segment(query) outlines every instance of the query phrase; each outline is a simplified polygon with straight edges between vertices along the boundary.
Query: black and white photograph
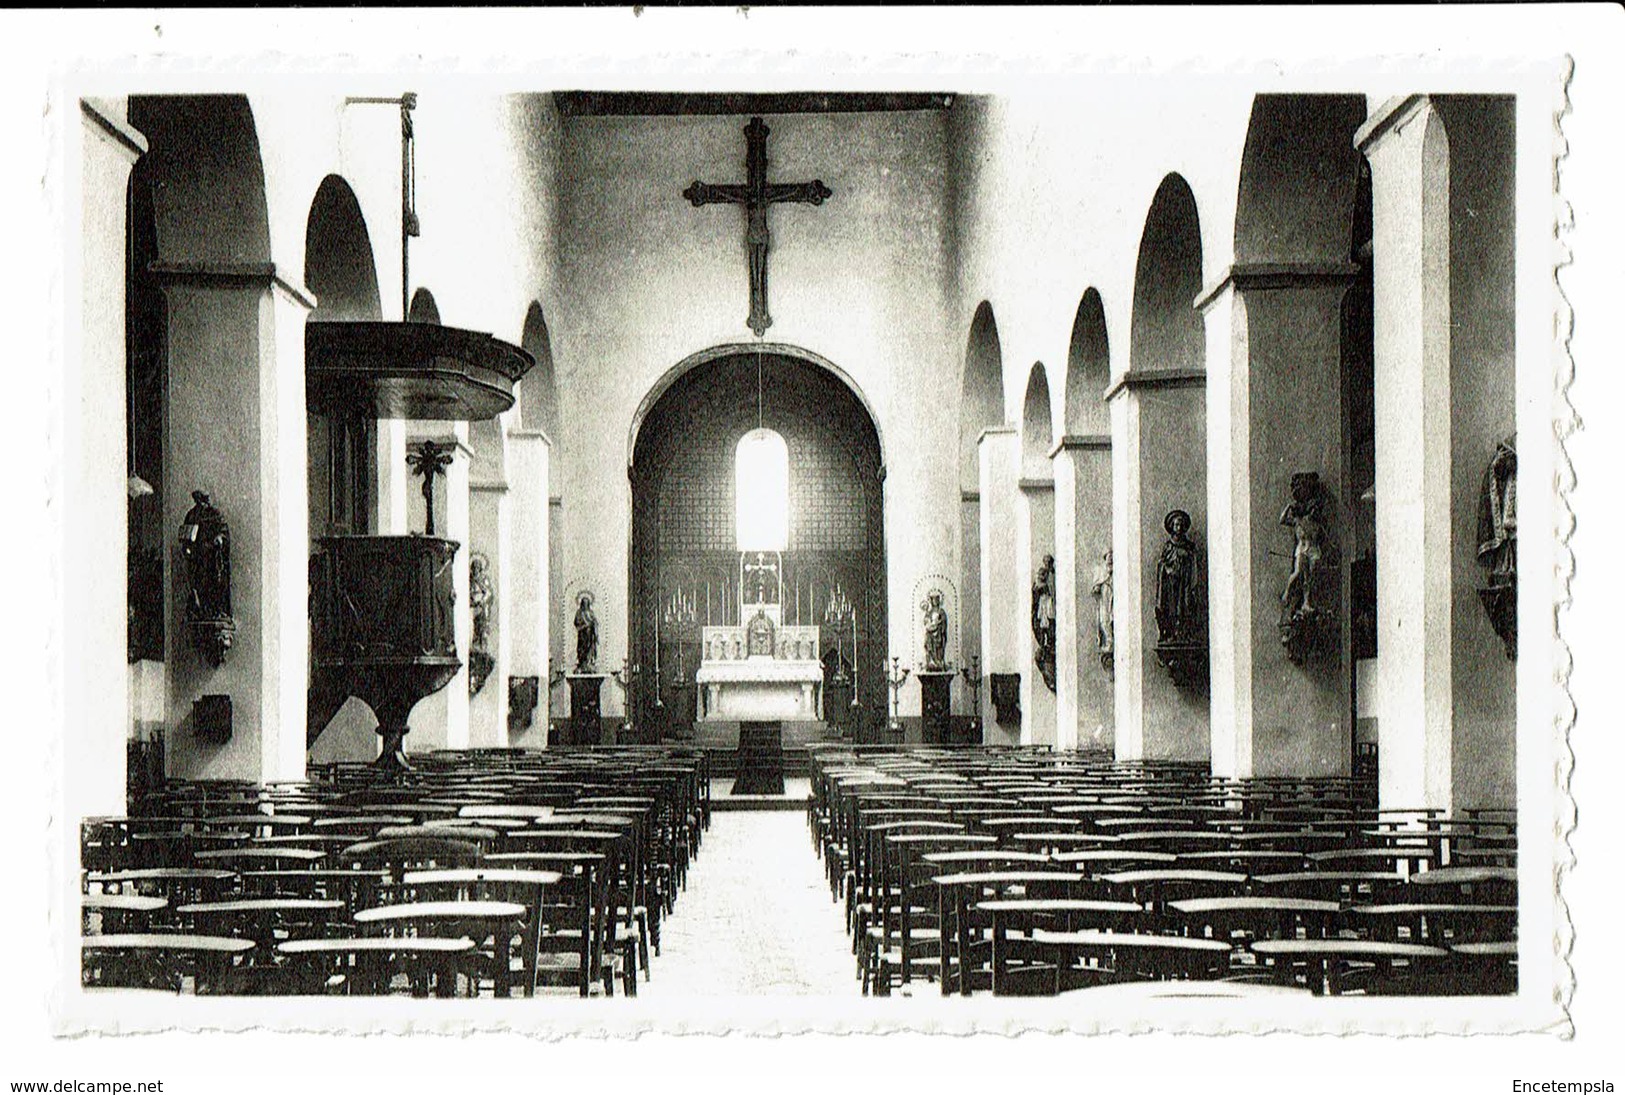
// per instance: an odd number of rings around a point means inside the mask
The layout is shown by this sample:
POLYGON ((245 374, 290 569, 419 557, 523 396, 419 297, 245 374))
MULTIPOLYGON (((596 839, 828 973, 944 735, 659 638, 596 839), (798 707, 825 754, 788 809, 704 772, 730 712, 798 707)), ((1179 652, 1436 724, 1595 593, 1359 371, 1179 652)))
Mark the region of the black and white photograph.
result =
POLYGON ((1570 353, 1588 315, 1564 294, 1565 228, 1590 212, 1562 188, 1567 115, 1618 109, 1597 68, 1618 55, 1619 11, 1571 9, 1546 24, 1520 7, 1419 17, 1298 11, 1295 53, 1255 10, 1188 14, 1232 38, 1164 27, 1186 13, 953 10, 915 41, 905 12, 753 9, 464 12, 442 42, 429 11, 401 13, 393 39, 368 39, 385 12, 234 15, 270 37, 207 49, 186 15, 117 13, 147 38, 59 59, 43 86, 22 87, 48 155, 31 182, 57 270, 38 371, 49 409, 50 687, 42 718, 51 813, 13 827, 24 846, 48 831, 40 927, 49 1033, 507 1031, 549 1038, 671 1032, 1312 1032, 1575 1037, 1574 984, 1612 993, 1574 960, 1576 773, 1613 771, 1577 735, 1618 705, 1575 703, 1569 672, 1610 673, 1607 642, 1568 635, 1573 578, 1618 571, 1612 547, 1576 552, 1569 535, 1596 511, 1575 505, 1574 431, 1602 428, 1605 399, 1569 382, 1612 369, 1618 341, 1570 353), (1387 19, 1390 36, 1338 37, 1344 23, 1387 19))

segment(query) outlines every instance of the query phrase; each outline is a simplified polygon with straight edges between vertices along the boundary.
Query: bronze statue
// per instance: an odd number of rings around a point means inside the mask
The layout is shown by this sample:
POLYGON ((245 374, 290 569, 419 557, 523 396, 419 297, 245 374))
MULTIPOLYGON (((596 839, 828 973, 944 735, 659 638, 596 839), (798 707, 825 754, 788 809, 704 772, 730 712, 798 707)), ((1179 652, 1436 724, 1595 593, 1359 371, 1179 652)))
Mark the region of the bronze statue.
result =
POLYGON ((1186 511, 1176 509, 1166 514, 1163 525, 1169 537, 1158 560, 1155 615, 1161 644, 1180 644, 1200 641, 1204 629, 1198 587, 1196 545, 1188 535, 1193 521, 1186 511))
POLYGON ((179 534, 179 542, 187 580, 184 615, 194 642, 212 665, 218 667, 233 644, 235 627, 231 599, 231 537, 227 520, 211 503, 208 492, 194 490, 191 494, 194 504, 185 516, 179 534))
POLYGON ((579 674, 589 674, 597 672, 598 644, 597 620, 592 607, 595 599, 589 591, 582 591, 578 596, 578 610, 573 620, 577 635, 576 663, 575 672, 579 674))
POLYGON ((925 669, 929 671, 940 671, 946 669, 946 653, 948 626, 948 615, 942 606, 943 594, 939 589, 932 589, 921 606, 923 613, 925 669))
POLYGON ((474 553, 470 560, 470 590, 469 599, 472 627, 469 671, 469 690, 471 698, 480 692, 494 667, 495 662, 490 646, 492 611, 495 597, 488 558, 482 553, 474 553))
POLYGON ((1046 686, 1053 692, 1056 688, 1056 606, 1054 560, 1053 555, 1046 554, 1040 569, 1034 578, 1032 593, 1032 626, 1035 643, 1035 663, 1046 686))
POLYGON ((1291 475, 1292 500, 1281 513, 1280 524, 1293 530, 1295 539, 1291 572, 1281 596, 1283 620, 1314 616, 1318 611, 1313 599, 1316 577, 1327 549, 1325 513, 1328 496, 1316 472, 1302 472, 1291 475))
POLYGON ((1109 547, 1103 554, 1093 573, 1092 591, 1097 599, 1097 645, 1102 666, 1108 673, 1113 669, 1115 639, 1114 626, 1113 555, 1109 547))

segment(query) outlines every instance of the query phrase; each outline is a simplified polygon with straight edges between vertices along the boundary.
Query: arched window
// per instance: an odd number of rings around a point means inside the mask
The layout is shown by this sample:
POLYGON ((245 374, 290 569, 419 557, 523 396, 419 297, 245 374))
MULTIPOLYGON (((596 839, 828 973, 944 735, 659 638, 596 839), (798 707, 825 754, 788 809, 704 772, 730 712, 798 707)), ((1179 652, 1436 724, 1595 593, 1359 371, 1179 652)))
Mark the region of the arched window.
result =
POLYGON ((789 468, 787 444, 782 436, 773 430, 759 427, 744 434, 737 445, 735 459, 736 537, 739 551, 783 551, 787 547, 789 514, 789 468))

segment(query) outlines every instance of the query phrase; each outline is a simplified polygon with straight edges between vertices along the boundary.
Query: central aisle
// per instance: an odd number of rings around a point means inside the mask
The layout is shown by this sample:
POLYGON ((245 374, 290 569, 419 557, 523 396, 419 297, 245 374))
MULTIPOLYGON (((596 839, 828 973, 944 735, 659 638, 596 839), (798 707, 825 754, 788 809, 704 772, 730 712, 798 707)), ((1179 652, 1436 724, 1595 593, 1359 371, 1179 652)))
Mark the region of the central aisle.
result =
POLYGON ((856 969, 844 929, 842 907, 831 900, 820 862, 810 844, 805 812, 796 811, 715 812, 674 914, 662 924, 662 955, 653 965, 653 980, 639 984, 640 996, 823 995, 858 996, 856 969))

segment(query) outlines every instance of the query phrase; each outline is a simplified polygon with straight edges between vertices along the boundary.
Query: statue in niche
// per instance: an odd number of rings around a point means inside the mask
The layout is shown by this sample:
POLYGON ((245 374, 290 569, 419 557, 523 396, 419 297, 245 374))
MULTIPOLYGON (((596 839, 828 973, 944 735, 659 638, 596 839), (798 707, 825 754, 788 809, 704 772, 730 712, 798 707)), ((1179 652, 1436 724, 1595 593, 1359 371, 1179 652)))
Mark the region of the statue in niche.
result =
POLYGON ((1188 512, 1176 509, 1165 515, 1163 525, 1168 537, 1157 562, 1155 616, 1158 629, 1158 640, 1154 648, 1157 659, 1169 672, 1176 684, 1192 687, 1203 685, 1207 676, 1206 617, 1198 576, 1197 546, 1190 536, 1192 520, 1188 512))
POLYGON ((1496 451, 1484 474, 1481 487, 1477 536, 1477 559, 1486 572, 1486 586, 1477 591, 1491 622, 1502 641, 1508 658, 1515 659, 1517 648, 1517 523, 1516 482, 1517 460, 1514 437, 1510 436, 1497 445, 1496 451))
POLYGON ((1176 509, 1166 514, 1163 525, 1168 537, 1158 561, 1155 614, 1159 635, 1159 644, 1176 644, 1192 642, 1199 638, 1203 622, 1200 618, 1200 603, 1198 594, 1196 545, 1189 535, 1192 524, 1191 516, 1185 511, 1176 509))
POLYGON ((578 596, 578 609, 573 621, 577 636, 575 673, 590 674, 597 671, 598 649, 599 645, 597 619, 593 609, 594 598, 590 591, 582 591, 578 596))
POLYGON ((1103 554, 1092 575, 1092 591, 1097 599, 1097 644, 1102 669, 1109 674, 1114 670, 1114 624, 1113 553, 1109 547, 1103 554))
POLYGON ((212 505, 208 492, 193 490, 191 494, 194 504, 185 516, 179 534, 179 542, 188 588, 184 598, 185 604, 184 616, 195 645, 213 667, 219 667, 233 644, 236 624, 232 616, 231 589, 231 537, 227 519, 212 505))
POLYGON ((931 589, 922 605, 924 637, 925 667, 926 671, 941 671, 946 669, 946 652, 948 628, 948 614, 942 606, 943 594, 939 589, 931 589))
POLYGON ((488 557, 477 551, 470 558, 470 591, 469 598, 472 628, 469 668, 469 693, 472 698, 481 691, 495 665, 490 643, 494 592, 488 557))
POLYGON ((1035 664, 1045 684, 1053 693, 1056 689, 1056 606, 1054 560, 1053 555, 1046 554, 1039 571, 1035 576, 1032 591, 1032 626, 1035 644, 1035 664))

